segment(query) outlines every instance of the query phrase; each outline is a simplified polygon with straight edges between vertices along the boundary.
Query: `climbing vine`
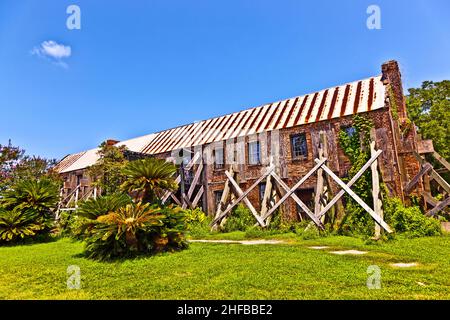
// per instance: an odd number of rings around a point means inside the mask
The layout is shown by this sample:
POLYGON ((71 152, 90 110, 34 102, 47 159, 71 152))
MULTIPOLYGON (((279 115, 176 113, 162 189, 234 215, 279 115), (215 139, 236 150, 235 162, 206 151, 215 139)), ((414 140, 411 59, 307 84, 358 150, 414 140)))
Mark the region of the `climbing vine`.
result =
MULTIPOLYGON (((345 154, 349 159, 351 163, 351 167, 348 172, 348 177, 344 180, 349 181, 364 165, 370 158, 370 132, 373 126, 372 122, 369 118, 359 115, 355 115, 353 119, 353 130, 341 130, 339 134, 339 143, 345 154)), ((340 232, 346 234, 360 234, 369 235, 373 233, 374 227, 374 220, 364 210, 361 206, 354 201, 350 196, 346 195, 345 202, 345 216, 339 227, 340 232)), ((352 187, 352 190, 365 202, 372 207, 373 201, 371 191, 371 186, 372 182, 370 169, 365 172, 352 187)))

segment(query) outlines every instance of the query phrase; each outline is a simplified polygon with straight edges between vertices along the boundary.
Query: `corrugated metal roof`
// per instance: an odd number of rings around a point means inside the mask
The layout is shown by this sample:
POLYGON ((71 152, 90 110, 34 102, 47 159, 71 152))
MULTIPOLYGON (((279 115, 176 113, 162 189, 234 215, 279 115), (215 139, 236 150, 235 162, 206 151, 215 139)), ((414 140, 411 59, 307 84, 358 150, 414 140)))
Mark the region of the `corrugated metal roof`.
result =
POLYGON ((154 138, 142 151, 149 154, 157 154, 179 149, 185 148, 262 132, 292 127, 356 114, 378 109, 384 107, 384 86, 381 80, 381 76, 378 76, 309 94, 265 105, 259 107, 230 114, 156 133, 154 138))
MULTIPOLYGON (((100 157, 98 153, 99 148, 95 148, 90 150, 79 153, 72 155, 67 156, 61 160, 58 164, 55 169, 60 173, 69 172, 86 168, 96 163, 100 157)), ((129 150, 135 152, 141 152, 153 139, 157 135, 153 134, 148 135, 119 142, 114 145, 118 147, 121 146, 125 146, 129 150)))
MULTIPOLYGON (((121 142, 115 145, 125 145, 131 151, 153 154, 157 154, 210 143, 273 130, 293 127, 302 125, 371 111, 384 107, 385 88, 381 80, 381 75, 331 88, 310 94, 264 105, 254 108, 198 122, 121 142)), ((65 157, 58 165, 60 172, 67 172, 84 168, 93 164, 98 160, 97 149, 65 157)))

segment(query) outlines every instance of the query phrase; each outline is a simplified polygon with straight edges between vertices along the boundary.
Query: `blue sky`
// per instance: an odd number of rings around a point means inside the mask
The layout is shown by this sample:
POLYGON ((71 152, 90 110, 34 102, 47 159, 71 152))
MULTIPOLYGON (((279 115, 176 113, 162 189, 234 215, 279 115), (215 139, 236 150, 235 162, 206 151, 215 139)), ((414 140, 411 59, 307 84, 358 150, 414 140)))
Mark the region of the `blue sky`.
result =
POLYGON ((126 139, 286 98, 378 74, 383 61, 395 59, 401 64, 405 87, 419 86, 422 81, 450 79, 450 1, 446 0, 385 0, 296 1, 236 0, 183 1, 41 0, 0 0, 0 144, 6 144, 10 139, 29 153, 55 158, 94 147, 107 138, 126 139), (66 8, 73 3, 81 8, 81 30, 69 30, 66 26, 66 8), (367 6, 377 4, 381 10, 381 30, 369 30, 366 26, 367 6))

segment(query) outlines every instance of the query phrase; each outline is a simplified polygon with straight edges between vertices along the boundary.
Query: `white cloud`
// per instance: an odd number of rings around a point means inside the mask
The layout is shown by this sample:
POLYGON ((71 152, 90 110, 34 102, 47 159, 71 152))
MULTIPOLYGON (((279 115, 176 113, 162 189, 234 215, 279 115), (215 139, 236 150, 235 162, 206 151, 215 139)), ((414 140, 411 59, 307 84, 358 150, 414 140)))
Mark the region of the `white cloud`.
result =
POLYGON ((45 41, 40 44, 40 46, 34 47, 31 52, 31 54, 50 59, 53 62, 57 65, 67 68, 67 63, 63 62, 62 59, 69 58, 71 55, 71 47, 63 45, 51 40, 45 41))

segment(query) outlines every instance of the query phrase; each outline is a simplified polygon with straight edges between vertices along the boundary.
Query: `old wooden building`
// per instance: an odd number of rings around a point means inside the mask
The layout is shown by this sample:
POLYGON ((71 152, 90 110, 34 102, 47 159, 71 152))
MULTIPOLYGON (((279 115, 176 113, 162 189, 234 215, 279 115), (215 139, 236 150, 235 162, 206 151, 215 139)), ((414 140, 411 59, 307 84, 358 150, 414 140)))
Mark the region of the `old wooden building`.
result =
MULTIPOLYGON (((240 188, 239 192, 231 197, 236 198, 256 182, 258 186, 251 189, 242 200, 259 212, 268 204, 263 201, 266 194, 268 179, 260 179, 271 164, 282 183, 291 188, 317 165, 315 159, 327 158, 327 167, 338 177, 346 177, 350 164, 338 142, 338 133, 343 129, 351 131, 353 115, 364 114, 373 121, 374 127, 372 134, 376 150, 382 150, 377 161, 381 179, 388 188, 391 194, 407 201, 403 188, 420 171, 420 164, 414 154, 420 150, 415 128, 407 118, 400 71, 397 62, 389 61, 382 65, 380 75, 301 96, 266 104, 246 110, 174 128, 123 142, 108 142, 117 145, 124 145, 132 152, 145 154, 174 161, 183 168, 179 178, 180 190, 176 195, 166 195, 165 200, 171 199, 185 206, 199 205, 212 216, 227 208, 218 208, 225 199, 224 194, 230 174, 234 175, 231 188, 240 188)), ((63 193, 66 197, 78 190, 78 199, 93 193, 85 169, 98 160, 97 149, 87 151, 70 155, 61 160, 57 168, 65 180, 63 193)), ((295 190, 295 195, 309 207, 314 207, 313 200, 317 195, 318 175, 313 174, 295 190)), ((283 204, 285 214, 295 218, 303 209, 290 199, 283 204)), ((331 183, 329 192, 336 194, 339 190, 337 183, 331 183)), ((281 190, 277 196, 281 198, 286 191, 281 190)), ((420 183, 416 187, 416 191, 423 187, 420 183)))

